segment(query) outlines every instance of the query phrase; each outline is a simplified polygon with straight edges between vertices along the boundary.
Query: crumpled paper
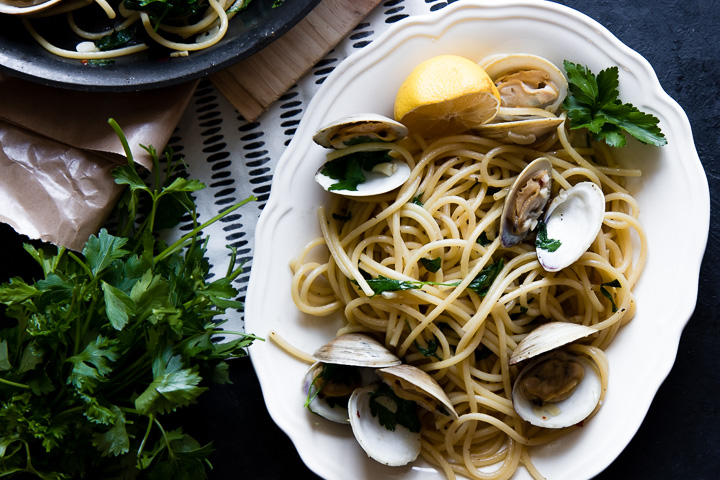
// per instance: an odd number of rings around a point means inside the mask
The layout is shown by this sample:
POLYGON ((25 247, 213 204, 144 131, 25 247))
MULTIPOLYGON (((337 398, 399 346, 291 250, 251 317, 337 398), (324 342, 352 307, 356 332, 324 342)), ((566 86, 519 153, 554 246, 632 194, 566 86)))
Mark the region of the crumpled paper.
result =
POLYGON ((0 73, 0 221, 10 225, 21 234, 75 250, 81 250, 89 235, 96 233, 108 217, 122 190, 113 180, 111 172, 114 167, 127 161, 121 143, 108 123, 108 118, 114 118, 123 130, 136 162, 149 170, 153 167, 150 157, 139 145, 152 145, 161 151, 170 138, 196 87, 196 82, 136 92, 86 92, 65 90, 33 83, 0 73))

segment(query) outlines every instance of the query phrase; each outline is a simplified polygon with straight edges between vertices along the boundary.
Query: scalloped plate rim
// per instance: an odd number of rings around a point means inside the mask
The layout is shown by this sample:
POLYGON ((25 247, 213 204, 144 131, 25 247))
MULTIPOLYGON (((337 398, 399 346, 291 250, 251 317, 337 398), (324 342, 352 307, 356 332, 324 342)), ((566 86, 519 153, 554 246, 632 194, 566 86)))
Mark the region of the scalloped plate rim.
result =
MULTIPOLYGON (((673 138, 669 148, 683 153, 682 172, 693 185, 688 202, 699 208, 694 218, 698 223, 698 233, 683 259, 691 281, 684 282, 681 302, 668 313, 677 317, 667 325, 663 345, 672 352, 655 360, 652 374, 644 377, 645 395, 633 399, 634 414, 623 422, 620 437, 615 436, 608 448, 588 462, 563 464, 563 478, 591 478, 610 464, 625 447, 639 427, 657 390, 673 366, 681 333, 695 307, 700 266, 709 230, 709 191, 705 174, 694 146, 689 120, 679 105, 664 92, 650 64, 639 54, 625 45, 603 26, 585 15, 562 5, 540 1, 517 0, 502 2, 459 1, 436 12, 407 18, 391 27, 364 49, 354 53, 334 70, 313 98, 292 141, 278 163, 269 201, 261 215, 256 231, 256 248, 246 300, 246 329, 260 335, 266 333, 255 329, 268 328, 260 300, 270 295, 261 291, 269 286, 267 266, 275 273, 283 263, 278 259, 270 259, 272 241, 282 222, 292 221, 296 215, 313 218, 293 201, 292 192, 303 187, 293 181, 302 165, 295 158, 321 158, 321 152, 313 146, 310 138, 314 129, 327 122, 329 114, 342 110, 336 104, 352 81, 353 72, 375 68, 399 46, 436 33, 438 43, 453 29, 466 22, 483 22, 483 16, 499 15, 505 10, 523 21, 531 21, 527 15, 531 11, 537 15, 533 21, 550 21, 555 18, 563 18, 570 30, 579 29, 578 34, 588 34, 587 40, 612 48, 612 54, 622 58, 621 76, 634 75, 652 83, 644 92, 636 92, 644 101, 635 104, 641 108, 646 107, 661 117, 663 127, 672 126, 673 138)), ((293 406, 287 396, 279 398, 275 391, 277 384, 268 359, 283 361, 284 352, 270 345, 252 345, 250 353, 272 418, 290 437, 308 467, 325 478, 340 478, 340 472, 347 474, 329 452, 318 452, 314 445, 329 438, 338 451, 353 448, 346 435, 298 410, 289 415, 286 409, 293 406)), ((421 466, 403 470, 384 470, 353 457, 361 454, 356 450, 348 452, 342 462, 358 468, 357 479, 371 471, 386 476, 403 474, 410 478, 434 478, 435 472, 421 466)), ((611 358, 623 355, 621 347, 614 344, 607 351, 611 358)), ((270 327, 287 327, 285 318, 271 318, 270 327)), ((567 460, 567 452, 554 459, 546 452, 541 452, 541 459, 550 458, 549 462, 567 460)), ((635 329, 635 322, 631 322, 618 337, 629 336, 635 329)), ((326 340, 327 327, 315 338, 317 346, 326 340)), ((572 438, 562 445, 571 449, 576 448, 578 439, 572 438)), ((527 474, 521 468, 515 477, 526 478, 527 474)), ((646 271, 640 284, 650 283, 646 271)), ((313 322, 301 317, 303 328, 313 322)), ((611 390, 605 404, 615 396, 611 390)), ((650 177, 659 173, 652 167, 650 177)), ((600 422, 590 422, 588 430, 600 422)))

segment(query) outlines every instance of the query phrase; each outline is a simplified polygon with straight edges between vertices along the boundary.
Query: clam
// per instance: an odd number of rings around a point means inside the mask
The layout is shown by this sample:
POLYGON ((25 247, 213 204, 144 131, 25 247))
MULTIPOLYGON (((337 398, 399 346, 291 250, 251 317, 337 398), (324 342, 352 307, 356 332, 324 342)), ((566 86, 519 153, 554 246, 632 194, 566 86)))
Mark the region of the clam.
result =
POLYGON ((568 83, 562 71, 554 64, 545 58, 531 54, 498 54, 486 58, 480 62, 480 66, 486 71, 497 87, 501 97, 501 107, 520 108, 528 107, 541 109, 553 113, 557 111, 567 95, 568 83))
POLYGON ((527 165, 517 177, 506 196, 500 223, 500 230, 501 242, 504 247, 511 247, 522 241, 536 226, 550 197, 552 182, 552 164, 546 157, 540 157, 527 165))
POLYGON ((402 139, 408 134, 408 129, 402 124, 384 116, 375 114, 362 114, 344 118, 324 126, 314 135, 313 140, 320 145, 336 151, 328 155, 328 161, 316 172, 315 179, 325 190, 348 196, 370 196, 388 192, 402 185, 410 177, 410 168, 405 161, 392 156, 384 144, 402 139))
POLYGON ((374 372, 375 368, 387 367, 400 364, 401 360, 373 338, 362 334, 347 334, 335 338, 316 350, 313 356, 318 361, 310 367, 303 380, 302 390, 307 397, 306 407, 312 412, 334 422, 348 423, 348 399, 355 389, 379 381, 374 372))
POLYGON ((360 370, 345 366, 315 362, 307 372, 303 381, 303 392, 307 395, 306 408, 313 413, 337 423, 349 423, 347 404, 349 397, 355 389, 361 386, 360 370))
POLYGON ((565 322, 551 322, 536 329, 519 343, 510 360, 511 365, 525 360, 529 361, 519 374, 513 386, 512 394, 513 406, 520 417, 534 425, 546 428, 562 428, 577 424, 589 416, 595 409, 599 402, 602 392, 602 384, 598 368, 590 358, 580 355, 575 355, 562 350, 561 347, 597 332, 593 328, 565 322))
POLYGON ((560 245, 555 249, 537 248, 538 261, 544 269, 551 272, 560 270, 570 265, 580 258, 590 246, 597 236, 603 223, 605 208, 605 198, 601 188, 592 182, 581 182, 556 196, 547 208, 544 220, 548 239, 560 241, 560 245))
POLYGON ((568 84, 561 70, 550 61, 540 56, 529 54, 498 54, 485 59, 479 63, 497 86, 501 99, 501 106, 498 113, 492 122, 473 128, 478 134, 504 142, 524 145, 531 144, 556 129, 564 121, 554 115, 557 111, 567 95, 568 84))
POLYGON ((392 466, 404 465, 416 459, 420 451, 420 422, 417 412, 418 407, 452 417, 456 419, 458 416, 450 400, 437 382, 425 372, 411 365, 402 364, 376 370, 384 383, 373 385, 356 390, 352 395, 348 404, 352 429, 357 441, 369 456, 380 463, 392 466), (394 414, 397 424, 392 428, 382 424, 378 415, 372 411, 385 408, 394 414))
POLYGON ((336 338, 319 348, 312 356, 319 361, 311 367, 304 379, 304 392, 308 395, 307 408, 313 412, 335 422, 350 424, 355 438, 369 456, 380 463, 391 466, 405 465, 418 457, 420 450, 420 423, 418 407, 458 419, 456 411, 442 388, 430 375, 414 366, 402 364, 399 359, 373 338, 362 334, 347 334, 336 338))

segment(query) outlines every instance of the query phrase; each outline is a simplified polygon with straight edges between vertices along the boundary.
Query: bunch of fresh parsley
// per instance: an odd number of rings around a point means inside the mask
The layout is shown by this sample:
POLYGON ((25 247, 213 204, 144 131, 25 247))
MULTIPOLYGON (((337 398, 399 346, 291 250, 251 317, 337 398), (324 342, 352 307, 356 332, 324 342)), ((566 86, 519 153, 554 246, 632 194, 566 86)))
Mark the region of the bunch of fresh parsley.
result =
POLYGON ((655 116, 641 111, 629 103, 624 103, 618 98, 619 94, 618 88, 619 84, 618 70, 616 66, 604 69, 596 76, 585 66, 564 60, 564 67, 568 76, 569 94, 564 101, 563 106, 567 111, 571 129, 587 128, 597 141, 605 141, 609 146, 620 147, 626 145, 625 131, 643 143, 662 146, 668 142, 658 126, 659 121, 655 116))
MULTIPOLYGON (((241 271, 232 252, 226 276, 208 282, 210 264, 205 257, 206 241, 199 232, 221 217, 252 199, 247 199, 201 225, 197 225, 191 193, 205 186, 177 175, 172 150, 166 148, 167 176, 163 181, 157 173, 153 188, 147 185, 135 169, 130 150, 117 124, 111 120, 128 156, 128 164, 113 172, 117 182, 129 186, 120 204, 117 236, 103 230, 89 238, 81 255, 62 248, 24 246, 41 267, 45 277, 30 284, 17 276, 0 286, 0 347, 0 477, 32 476, 48 480, 86 478, 202 479, 212 446, 199 443, 179 428, 169 428, 166 414, 192 403, 213 383, 229 383, 227 359, 246 356, 246 349, 256 337, 239 333, 225 343, 216 342, 216 336, 233 334, 222 330, 216 317, 229 308, 241 308, 232 282, 241 271), (196 227, 169 246, 156 235, 159 225, 169 224, 166 213, 189 212, 196 227)), ((161 171, 158 153, 151 147, 145 148, 153 157, 156 172, 161 171)))

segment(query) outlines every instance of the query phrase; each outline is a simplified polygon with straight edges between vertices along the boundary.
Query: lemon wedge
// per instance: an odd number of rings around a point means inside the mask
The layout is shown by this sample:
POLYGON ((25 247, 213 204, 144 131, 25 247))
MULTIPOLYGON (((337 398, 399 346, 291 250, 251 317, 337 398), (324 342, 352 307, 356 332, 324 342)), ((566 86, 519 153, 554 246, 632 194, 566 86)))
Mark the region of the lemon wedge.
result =
POLYGON ((431 137, 461 133, 474 126, 486 123, 496 116, 500 102, 500 95, 492 80, 480 66, 467 58, 455 55, 442 55, 428 59, 417 66, 403 82, 397 94, 394 109, 395 118, 408 127, 410 131, 431 137))

